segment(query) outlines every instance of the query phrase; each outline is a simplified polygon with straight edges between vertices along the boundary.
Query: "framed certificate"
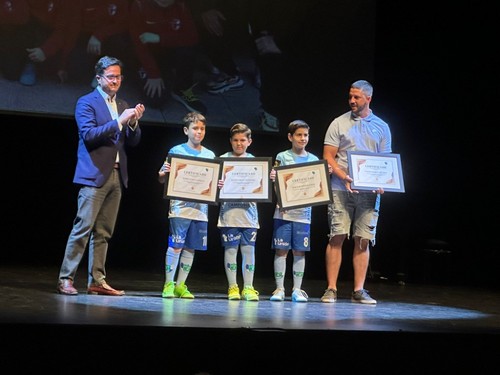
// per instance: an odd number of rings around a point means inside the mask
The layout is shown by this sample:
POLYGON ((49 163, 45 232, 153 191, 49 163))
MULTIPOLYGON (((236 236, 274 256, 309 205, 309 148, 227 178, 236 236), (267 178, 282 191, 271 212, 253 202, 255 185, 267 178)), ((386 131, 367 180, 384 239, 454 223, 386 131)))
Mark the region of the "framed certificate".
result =
POLYGON ((224 182, 223 187, 219 189, 217 201, 237 201, 270 202, 272 199, 272 190, 269 176, 271 168, 272 157, 228 157, 226 158, 217 158, 221 163, 222 172, 221 173, 221 178, 224 182))
POLYGON ((328 168, 326 160, 317 161, 298 164, 275 167, 276 174, 275 183, 277 198, 279 206, 283 209, 290 209, 327 204, 332 202, 332 194, 328 168))
POLYGON ((404 193, 405 190, 401 162, 399 154, 385 153, 378 153, 359 151, 347 151, 348 156, 349 176, 354 180, 351 184, 351 188, 355 190, 373 190, 381 188, 388 192, 397 192, 404 193))
POLYGON ((165 184, 164 195, 164 199, 174 199, 190 201, 194 201, 211 204, 217 204, 217 200, 218 181, 221 165, 219 160, 187 156, 183 155, 169 154, 167 160, 170 165, 170 171, 167 175, 168 179, 165 184))

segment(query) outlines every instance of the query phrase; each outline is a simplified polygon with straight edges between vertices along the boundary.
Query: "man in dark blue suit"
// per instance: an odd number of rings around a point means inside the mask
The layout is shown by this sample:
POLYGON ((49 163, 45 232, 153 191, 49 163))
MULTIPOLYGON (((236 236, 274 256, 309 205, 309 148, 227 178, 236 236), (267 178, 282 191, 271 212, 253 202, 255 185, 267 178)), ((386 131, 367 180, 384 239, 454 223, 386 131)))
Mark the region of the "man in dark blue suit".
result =
POLYGON ((137 146, 141 137, 141 130, 138 123, 145 109, 141 103, 130 109, 126 102, 116 98, 122 79, 122 62, 116 58, 105 56, 96 63, 95 70, 98 85, 94 91, 79 98, 76 105, 75 117, 79 133, 78 158, 73 182, 80 187, 78 198, 78 209, 67 243, 64 258, 60 269, 57 292, 66 295, 77 295, 78 291, 73 284, 78 267, 88 243, 89 247, 88 266, 88 294, 120 296, 125 294, 123 290, 115 290, 106 281, 105 264, 109 241, 113 233, 119 209, 123 189, 128 186, 127 158, 126 147, 137 146))

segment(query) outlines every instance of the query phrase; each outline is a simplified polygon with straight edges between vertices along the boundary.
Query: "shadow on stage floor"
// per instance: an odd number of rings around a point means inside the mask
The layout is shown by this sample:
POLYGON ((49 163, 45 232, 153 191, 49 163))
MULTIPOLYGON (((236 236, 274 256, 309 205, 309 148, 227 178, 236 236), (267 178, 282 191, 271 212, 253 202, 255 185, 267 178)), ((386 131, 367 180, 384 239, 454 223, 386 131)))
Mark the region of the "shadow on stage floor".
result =
POLYGON ((126 290, 126 296, 120 297, 86 295, 83 276, 75 283, 80 292, 78 296, 63 296, 55 293, 57 267, 4 265, 0 267, 1 283, 0 327, 2 334, 2 362, 16 367, 18 373, 32 373, 48 369, 57 372, 86 373, 93 371, 125 371, 129 373, 144 373, 154 369, 170 374, 325 374, 346 369, 355 373, 369 371, 377 373, 400 374, 468 368, 481 374, 495 367, 500 347, 500 297, 496 291, 438 285, 418 285, 398 283, 370 282, 366 286, 378 301, 376 306, 353 304, 349 298, 350 281, 339 285, 339 300, 333 304, 320 303, 320 297, 324 288, 324 280, 306 280, 303 285, 310 297, 308 303, 293 303, 289 295, 285 302, 270 302, 269 297, 274 287, 273 280, 256 280, 255 286, 261 293, 259 302, 227 301, 225 275, 190 275, 189 286, 196 298, 191 300, 161 298, 163 274, 133 270, 108 270, 113 287, 126 290))

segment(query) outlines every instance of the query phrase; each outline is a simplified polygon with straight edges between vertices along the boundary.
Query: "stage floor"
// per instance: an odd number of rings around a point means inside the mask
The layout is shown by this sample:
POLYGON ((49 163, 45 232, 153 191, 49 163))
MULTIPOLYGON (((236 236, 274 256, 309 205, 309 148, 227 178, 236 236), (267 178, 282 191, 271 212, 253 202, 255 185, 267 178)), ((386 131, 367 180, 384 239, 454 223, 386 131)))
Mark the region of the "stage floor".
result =
POLYGON ((340 283, 338 302, 331 304, 321 303, 320 299, 325 286, 324 280, 305 280, 303 286, 310 298, 308 303, 291 302, 289 289, 285 302, 272 302, 268 300, 274 288, 274 280, 256 279, 255 286, 260 292, 260 301, 227 301, 225 275, 203 275, 193 272, 187 282, 195 300, 161 298, 163 274, 144 271, 108 269, 108 280, 113 287, 126 290, 126 295, 121 297, 89 295, 85 294, 85 271, 80 269, 75 285, 81 293, 76 296, 65 296, 55 293, 58 267, 3 265, 0 269, 0 318, 4 359, 13 361, 24 370, 64 368, 61 363, 74 361, 76 366, 100 366, 112 364, 114 369, 145 369, 159 361, 175 374, 194 374, 203 371, 212 375, 225 373, 322 374, 332 367, 353 362, 354 368, 370 370, 374 366, 386 373, 408 373, 414 370, 436 369, 435 360, 445 369, 470 367, 480 371, 495 367, 500 349, 500 296, 497 291, 441 285, 419 285, 369 280, 366 287, 378 302, 377 306, 350 303, 350 281, 340 283), (36 362, 22 362, 17 357, 21 352, 23 357, 38 358, 36 362))

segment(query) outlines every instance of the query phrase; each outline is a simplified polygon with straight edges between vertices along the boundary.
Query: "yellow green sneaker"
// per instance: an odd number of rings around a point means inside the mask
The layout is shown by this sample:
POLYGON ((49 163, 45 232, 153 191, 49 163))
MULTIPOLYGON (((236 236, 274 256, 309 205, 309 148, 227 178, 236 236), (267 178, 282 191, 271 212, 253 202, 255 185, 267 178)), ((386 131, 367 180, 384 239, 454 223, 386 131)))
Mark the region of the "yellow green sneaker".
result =
POLYGON ((228 299, 231 300, 240 300, 240 295, 239 288, 237 284, 233 284, 235 285, 231 285, 228 289, 228 299))
POLYGON ((194 295, 189 291, 187 287, 184 283, 179 283, 181 284, 176 285, 174 291, 175 297, 187 299, 194 299, 194 295))
POLYGON ((255 290, 252 286, 245 286, 241 293, 242 300, 243 299, 249 301, 259 301, 259 292, 255 290))
POLYGON ((175 284, 172 280, 171 282, 165 283, 163 288, 162 295, 163 298, 174 298, 175 296, 174 292, 175 284))

